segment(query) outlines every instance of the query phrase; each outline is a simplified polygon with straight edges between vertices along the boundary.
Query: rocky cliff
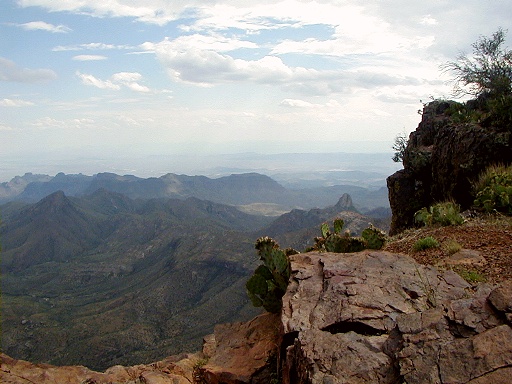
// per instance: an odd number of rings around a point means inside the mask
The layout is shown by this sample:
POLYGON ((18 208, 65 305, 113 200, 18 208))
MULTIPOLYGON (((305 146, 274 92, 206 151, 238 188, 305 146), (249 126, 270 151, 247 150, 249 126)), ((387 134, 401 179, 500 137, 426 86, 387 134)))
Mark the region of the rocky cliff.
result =
POLYGON ((206 338, 202 354, 188 355, 144 366, 111 368, 104 373, 93 372, 81 367, 56 367, 26 363, 2 355, 1 379, 3 383, 85 383, 226 383, 303 383, 508 383, 512 373, 512 280, 506 280, 497 285, 482 284, 472 287, 456 273, 418 264, 409 256, 381 251, 365 251, 353 254, 309 253, 293 255, 291 259, 293 274, 289 288, 283 299, 283 309, 280 315, 261 315, 250 322, 216 326, 215 334, 206 338))
POLYGON ((411 133, 403 157, 403 169, 388 177, 387 181, 390 204, 392 211, 390 236, 412 226, 414 213, 423 207, 427 207, 437 202, 452 200, 460 204, 462 211, 471 207, 474 197, 472 193, 472 183, 487 166, 500 163, 512 164, 512 125, 508 120, 498 119, 484 108, 486 100, 473 100, 463 105, 449 101, 434 101, 424 106, 421 121, 415 131, 411 133))

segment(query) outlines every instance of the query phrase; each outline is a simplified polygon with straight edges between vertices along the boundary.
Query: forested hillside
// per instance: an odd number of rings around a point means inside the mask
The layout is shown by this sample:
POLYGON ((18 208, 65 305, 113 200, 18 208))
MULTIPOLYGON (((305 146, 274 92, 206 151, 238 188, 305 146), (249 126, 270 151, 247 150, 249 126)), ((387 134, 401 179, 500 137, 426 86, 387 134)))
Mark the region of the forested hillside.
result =
POLYGON ((0 231, 2 242, 2 350, 11 356, 37 362, 47 362, 55 364, 82 364, 99 370, 117 364, 131 364, 156 360, 172 354, 199 349, 203 336, 211 332, 215 324, 249 318, 259 311, 249 305, 244 284, 258 262, 253 242, 262 233, 281 228, 277 237, 298 246, 312 240, 322 221, 338 216, 346 217, 349 228, 354 218, 367 224, 370 219, 356 212, 347 194, 342 200, 350 203, 309 211, 294 210, 293 214, 278 218, 244 213, 235 207, 192 197, 181 199, 132 199, 120 193, 101 188, 90 194, 74 198, 59 190, 34 203, 11 202, 0 206, 3 216, 0 231))

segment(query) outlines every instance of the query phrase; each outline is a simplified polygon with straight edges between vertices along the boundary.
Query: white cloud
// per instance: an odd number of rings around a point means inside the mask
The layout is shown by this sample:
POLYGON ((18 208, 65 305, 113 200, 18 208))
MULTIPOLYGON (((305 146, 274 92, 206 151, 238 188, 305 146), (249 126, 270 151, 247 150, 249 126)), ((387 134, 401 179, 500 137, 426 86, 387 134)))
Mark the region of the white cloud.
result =
POLYGON ((374 109, 370 110, 377 116, 386 117, 391 117, 394 116, 390 113, 386 111, 379 109, 374 109))
POLYGON ((134 91, 139 92, 145 93, 150 92, 150 89, 147 87, 138 83, 142 79, 142 75, 140 73, 132 72, 121 72, 115 74, 111 77, 112 81, 121 84, 134 91))
POLYGON ((13 131, 14 129, 10 126, 7 125, 0 122, 0 131, 13 131))
POLYGON ((47 23, 43 21, 32 21, 34 22, 30 22, 19 24, 14 24, 17 26, 22 28, 26 30, 40 30, 49 32, 54 33, 67 33, 71 31, 71 29, 63 25, 55 25, 47 23))
POLYGON ((95 126, 95 120, 88 118, 83 118, 61 119, 56 119, 52 117, 47 116, 38 119, 32 122, 32 126, 42 130, 57 129, 77 129, 91 127, 95 126))
POLYGON ((10 60, 0 57, 0 81, 6 81, 28 83, 42 82, 46 82, 58 78, 55 72, 49 69, 31 69, 19 67, 17 64, 10 60))
POLYGON ((140 122, 133 118, 125 115, 120 115, 116 117, 122 124, 126 124, 134 126, 139 126, 141 125, 140 122))
POLYGON ((32 102, 19 99, 11 99, 3 98, 5 99, 0 99, 0 106, 3 107, 16 107, 31 106, 35 104, 32 102))
POLYGON ((256 3, 249 1, 219 1, 212 4, 199 7, 197 20, 185 29, 198 31, 211 30, 223 30, 233 28, 245 31, 249 33, 257 33, 264 30, 272 30, 286 28, 298 28, 308 25, 340 25, 345 20, 355 23, 362 21, 360 16, 364 7, 345 4, 335 1, 314 1, 284 0, 282 1, 260 1, 256 3))
POLYGON ((38 119, 32 123, 32 125, 40 129, 59 128, 64 128, 66 125, 64 121, 55 119, 50 117, 44 117, 38 119))
POLYGON ((180 82, 190 83, 202 86, 209 86, 221 83, 246 81, 264 84, 273 84, 286 83, 292 79, 306 81, 314 77, 317 72, 316 70, 299 67, 290 67, 284 64, 280 58, 275 56, 266 56, 257 60, 236 59, 228 55, 209 50, 204 50, 191 48, 187 50, 177 49, 171 44, 165 43, 155 47, 157 56, 166 69, 172 80, 180 82))
POLYGON ((130 82, 132 82, 140 80, 143 76, 139 73, 127 72, 120 72, 113 75, 111 76, 112 80, 123 83, 130 82))
POLYGON ((238 38, 227 37, 220 34, 213 33, 208 35, 195 34, 179 36, 171 41, 169 38, 165 38, 162 42, 156 43, 148 42, 141 44, 140 48, 146 51, 155 51, 165 49, 180 51, 186 51, 190 49, 207 50, 219 52, 227 52, 242 48, 254 49, 259 48, 256 43, 246 40, 242 40, 238 38))
POLYGON ((69 0, 65 1, 45 0, 17 0, 22 7, 37 6, 45 8, 51 11, 66 11, 74 13, 84 14, 96 17, 132 17, 139 21, 161 25, 178 18, 180 14, 188 8, 186 1, 175 1, 171 2, 162 0, 143 1, 117 0, 106 1, 102 0, 69 0))
MULTIPOLYGON (((405 70, 394 62, 366 60, 356 55, 347 68, 343 69, 326 70, 286 65, 282 58, 275 55, 268 55, 256 60, 250 60, 233 57, 226 53, 222 53, 209 49, 200 42, 196 48, 192 40, 172 40, 167 39, 159 43, 147 43, 142 46, 153 51, 173 81, 209 87, 220 84, 239 82, 277 86, 288 91, 314 95, 325 95, 331 93, 346 93, 358 88, 370 89, 385 85, 388 86, 410 84, 417 86, 423 85, 425 81, 410 69, 405 70)), ((411 60, 404 60, 403 66, 411 65, 411 60)))
POLYGON ((72 60, 79 61, 95 61, 106 60, 107 58, 106 56, 98 55, 77 55, 73 57, 72 60))
POLYGON ((62 51, 70 51, 93 50, 126 50, 135 48, 129 45, 118 45, 102 43, 86 43, 82 44, 74 45, 60 46, 56 46, 51 50, 57 52, 62 51))
POLYGON ((303 100, 295 99, 283 99, 280 104, 281 106, 297 108, 314 108, 321 107, 321 105, 308 102, 303 100))
POLYGON ((118 85, 113 83, 112 81, 108 80, 105 81, 98 79, 92 75, 88 74, 83 74, 79 72, 76 72, 77 76, 81 79, 83 84, 90 86, 94 86, 101 89, 106 89, 119 90, 121 87, 118 85))
POLYGON ((137 92, 143 93, 147 93, 151 91, 148 87, 143 85, 139 84, 139 81, 142 80, 142 76, 140 73, 132 72, 120 72, 113 75, 107 80, 103 80, 99 79, 92 75, 88 74, 84 74, 77 72, 77 76, 81 79, 83 84, 96 87, 102 89, 120 90, 122 86, 137 92))
POLYGON ((289 0, 276 1, 270 0, 261 0, 257 2, 246 0, 215 0, 211 1, 197 0, 182 1, 148 0, 141 2, 130 0, 75 0, 60 1, 48 0, 17 0, 22 7, 37 6, 42 7, 51 11, 68 12, 96 17, 130 17, 140 22, 162 25, 183 18, 196 19, 181 26, 184 31, 223 30, 233 28, 252 33, 256 33, 260 31, 290 27, 298 28, 305 25, 315 25, 319 24, 332 25, 350 24, 356 26, 370 19, 370 13, 366 11, 372 9, 372 2, 354 1, 349 4, 335 0, 327 1, 323 0, 313 1, 289 0))
POLYGON ((437 20, 430 15, 426 15, 421 19, 420 24, 427 25, 436 25, 438 24, 437 20))

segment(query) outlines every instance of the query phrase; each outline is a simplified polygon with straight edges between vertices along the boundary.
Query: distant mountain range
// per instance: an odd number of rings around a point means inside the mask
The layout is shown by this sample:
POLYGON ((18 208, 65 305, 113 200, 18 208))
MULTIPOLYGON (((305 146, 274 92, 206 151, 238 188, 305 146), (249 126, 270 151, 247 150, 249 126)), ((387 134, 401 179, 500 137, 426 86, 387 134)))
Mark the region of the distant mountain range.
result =
POLYGON ((304 209, 334 205, 339 197, 344 193, 348 193, 355 197, 354 205, 361 211, 365 212, 380 207, 389 208, 387 188, 371 189, 349 185, 342 185, 296 189, 285 188, 268 176, 256 173, 235 174, 214 179, 203 176, 178 175, 170 173, 157 178, 141 178, 129 175, 122 176, 111 173, 100 173, 93 176, 78 174, 69 175, 60 173, 53 177, 46 175, 36 175, 28 173, 23 176, 18 176, 9 181, 0 184, 0 204, 12 201, 35 202, 54 192, 61 190, 68 196, 81 196, 90 194, 99 189, 104 189, 122 194, 133 199, 170 198, 182 199, 192 197, 224 204, 241 206, 258 203, 275 204, 275 212, 288 211, 295 208, 304 209))
MULTIPOLYGON (((37 362, 60 364, 83 364, 95 369, 102 369, 117 364, 132 364, 157 360, 167 355, 199 349, 203 335, 210 333, 214 324, 247 319, 259 312, 248 303, 243 285, 258 263, 254 247, 255 239, 262 235, 272 236, 284 246, 293 246, 301 250, 312 243, 321 223, 339 217, 346 221, 346 227, 356 233, 371 220, 378 226, 386 221, 358 214, 349 195, 336 196, 337 203, 326 208, 295 209, 279 217, 252 215, 243 212, 234 205, 263 201, 254 191, 259 191, 268 200, 304 192, 288 191, 268 177, 256 174, 235 175, 219 179, 170 175, 157 179, 146 179, 108 174, 89 176, 60 174, 55 177, 27 175, 11 182, 19 186, 16 200, 1 205, 0 238, 2 242, 2 350, 11 356, 37 362), (229 205, 195 197, 201 193, 236 202, 229 205), (37 202, 29 203, 27 196, 34 197, 58 186, 65 188, 49 193, 37 202), (179 194, 179 198, 161 197, 165 185, 169 194, 179 194), (153 198, 141 198, 142 193, 153 194, 153 198)), ((3 191, 16 188, 3 183, 3 191)))

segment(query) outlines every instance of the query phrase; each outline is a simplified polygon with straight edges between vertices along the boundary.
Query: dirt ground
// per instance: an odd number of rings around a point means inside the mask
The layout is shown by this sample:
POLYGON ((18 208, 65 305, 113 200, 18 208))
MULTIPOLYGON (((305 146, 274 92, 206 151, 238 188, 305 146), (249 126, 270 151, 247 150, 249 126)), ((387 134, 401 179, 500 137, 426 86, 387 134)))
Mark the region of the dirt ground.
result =
POLYGON ((493 284, 508 279, 512 279, 512 217, 491 217, 467 219, 465 223, 459 226, 435 227, 428 227, 408 230, 391 238, 384 250, 395 252, 406 253, 422 264, 430 264, 444 269, 450 268, 457 272, 469 282, 474 283, 485 281, 493 284), (416 241, 429 236, 439 241, 438 247, 420 251, 414 251, 413 246, 416 241))

